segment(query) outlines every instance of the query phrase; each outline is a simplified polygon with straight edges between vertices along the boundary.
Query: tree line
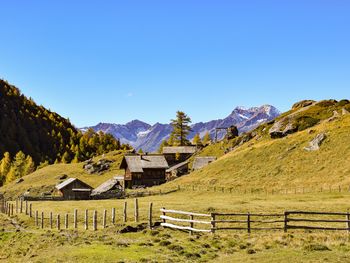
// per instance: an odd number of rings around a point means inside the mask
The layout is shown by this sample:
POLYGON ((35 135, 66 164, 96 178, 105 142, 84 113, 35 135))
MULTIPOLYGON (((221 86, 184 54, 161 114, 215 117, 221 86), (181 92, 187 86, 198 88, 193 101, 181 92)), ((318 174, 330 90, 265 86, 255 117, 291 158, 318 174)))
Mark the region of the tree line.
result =
POLYGON ((13 167, 12 172, 6 170, 9 166, 5 164, 5 172, 1 174, 0 184, 7 182, 24 175, 32 169, 24 169, 24 165, 18 165, 23 162, 23 155, 34 164, 29 165, 36 167, 42 164, 63 163, 78 162, 86 160, 96 155, 99 155, 113 150, 130 149, 129 145, 121 145, 119 141, 112 136, 101 132, 97 133, 90 129, 84 133, 74 127, 69 120, 62 117, 54 112, 36 104, 33 100, 23 95, 19 89, 3 80, 0 81, 0 154, 8 165, 9 161, 13 167), (8 161, 10 156, 14 158, 8 161))

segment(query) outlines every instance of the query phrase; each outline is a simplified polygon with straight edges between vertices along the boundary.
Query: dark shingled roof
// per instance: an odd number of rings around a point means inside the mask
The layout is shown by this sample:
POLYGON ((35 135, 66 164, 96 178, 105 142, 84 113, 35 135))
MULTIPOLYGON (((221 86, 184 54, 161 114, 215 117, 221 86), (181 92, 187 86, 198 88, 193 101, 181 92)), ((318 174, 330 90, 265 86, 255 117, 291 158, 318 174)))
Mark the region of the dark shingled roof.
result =
POLYGON ((218 158, 211 156, 207 157, 196 157, 194 161, 193 168, 193 170, 197 170, 201 169, 206 166, 210 163, 216 160, 218 158))
POLYGON ((168 168, 168 164, 164 156, 162 155, 132 155, 128 156, 125 156, 124 159, 121 164, 121 168, 125 168, 125 161, 130 171, 134 173, 142 173, 144 168, 145 169, 166 169, 168 168))
POLYGON ((176 153, 183 154, 193 154, 197 151, 197 147, 195 146, 175 146, 171 147, 163 147, 163 154, 178 154, 176 153))

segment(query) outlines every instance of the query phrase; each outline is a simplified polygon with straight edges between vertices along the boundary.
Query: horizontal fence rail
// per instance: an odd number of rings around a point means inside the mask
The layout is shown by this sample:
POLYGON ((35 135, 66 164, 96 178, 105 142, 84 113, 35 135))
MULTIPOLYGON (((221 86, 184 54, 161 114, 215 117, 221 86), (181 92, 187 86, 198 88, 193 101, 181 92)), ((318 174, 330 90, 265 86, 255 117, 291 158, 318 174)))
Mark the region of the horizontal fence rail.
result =
POLYGON ((347 231, 350 233, 350 212, 322 212, 300 211, 287 211, 282 214, 241 213, 218 213, 204 214, 173 210, 168 210, 163 208, 160 210, 162 214, 160 217, 162 220, 161 226, 174 229, 182 230, 186 230, 193 234, 193 232, 207 232, 216 233, 216 231, 231 230, 241 230, 250 233, 253 231, 266 230, 281 230, 285 232, 289 230, 322 230, 347 231), (313 225, 316 224, 322 223, 322 225, 313 225), (316 216, 318 218, 312 218, 316 216), (344 224, 342 226, 338 224, 344 224), (339 218, 341 216, 344 218, 339 218))

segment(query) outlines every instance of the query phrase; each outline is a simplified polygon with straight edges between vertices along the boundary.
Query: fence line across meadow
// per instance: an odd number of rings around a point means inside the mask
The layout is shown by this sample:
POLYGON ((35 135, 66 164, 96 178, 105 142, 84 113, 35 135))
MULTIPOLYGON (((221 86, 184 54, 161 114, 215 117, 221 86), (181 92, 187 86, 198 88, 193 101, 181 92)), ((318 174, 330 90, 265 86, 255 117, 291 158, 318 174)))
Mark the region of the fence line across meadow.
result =
POLYGON ((330 186, 308 187, 281 188, 276 189, 266 188, 248 188, 242 189, 238 187, 230 187, 212 186, 190 185, 186 185, 180 186, 180 184, 177 188, 178 191, 206 192, 224 193, 237 194, 258 194, 273 195, 277 195, 281 194, 283 195, 296 194, 319 193, 350 193, 350 186, 343 186, 339 185, 335 186, 334 185, 330 186))
POLYGON ((196 232, 205 232, 214 234, 218 231, 240 230, 249 232, 263 230, 280 230, 286 232, 289 230, 322 230, 347 231, 350 235, 350 212, 324 212, 302 211, 286 211, 282 214, 245 213, 217 213, 203 214, 173 210, 168 210, 162 207, 161 211, 162 215, 160 217, 162 221, 161 225, 164 227, 173 229, 189 231, 190 235, 196 232), (345 224, 342 226, 335 224, 341 224, 345 224), (317 223, 324 223, 321 225, 317 223))
MULTIPOLYGON (((73 213, 58 213, 39 211, 33 209, 33 204, 23 200, 23 198, 20 198, 13 201, 0 200, 0 212, 5 214, 10 217, 12 217, 17 214, 21 214, 33 219, 35 227, 43 229, 45 228, 61 230, 62 229, 72 229, 70 228, 78 229, 78 225, 82 223, 83 225, 83 229, 96 231, 99 225, 104 229, 112 225, 121 224, 125 224, 132 221, 132 219, 128 218, 128 202, 124 202, 122 209, 122 216, 117 219, 117 212, 116 208, 111 208, 109 213, 108 209, 103 209, 102 213, 95 210, 89 210, 87 209, 83 210, 73 209, 73 213)), ((136 223, 140 222, 139 202, 137 198, 134 201, 133 221, 136 223)), ((153 203, 149 203, 147 223, 149 228, 153 228, 153 203)))

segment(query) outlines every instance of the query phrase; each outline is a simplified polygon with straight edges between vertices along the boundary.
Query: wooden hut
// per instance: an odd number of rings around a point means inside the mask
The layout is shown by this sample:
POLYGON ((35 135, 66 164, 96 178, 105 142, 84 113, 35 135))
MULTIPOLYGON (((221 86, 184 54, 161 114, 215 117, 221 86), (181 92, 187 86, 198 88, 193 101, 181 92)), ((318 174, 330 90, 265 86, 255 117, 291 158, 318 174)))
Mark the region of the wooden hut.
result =
POLYGON ((218 158, 211 156, 207 156, 209 157, 196 157, 193 164, 192 170, 198 170, 203 168, 208 165, 212 162, 213 162, 218 158))
POLYGON ((174 146, 170 147, 164 147, 163 150, 163 154, 167 161, 170 167, 176 164, 181 163, 185 161, 191 157, 192 155, 196 153, 197 149, 197 147, 195 146, 174 146))
POLYGON ((189 161, 184 161, 184 162, 177 164, 171 167, 166 170, 166 180, 169 181, 173 180, 183 175, 188 174, 189 168, 189 161))
POLYGON ((168 163, 163 155, 128 155, 123 158, 121 163, 120 168, 125 170, 124 180, 125 188, 150 187, 155 185, 159 185, 166 182, 166 176, 165 172, 168 167, 168 163))
POLYGON ((101 199, 118 198, 122 196, 123 195, 124 183, 124 176, 117 176, 111 179, 110 179, 99 186, 92 191, 91 196, 94 199, 101 199))
POLYGON ((76 178, 70 178, 56 186, 56 188, 61 196, 66 200, 85 200, 90 199, 90 195, 93 188, 92 187, 76 178))

